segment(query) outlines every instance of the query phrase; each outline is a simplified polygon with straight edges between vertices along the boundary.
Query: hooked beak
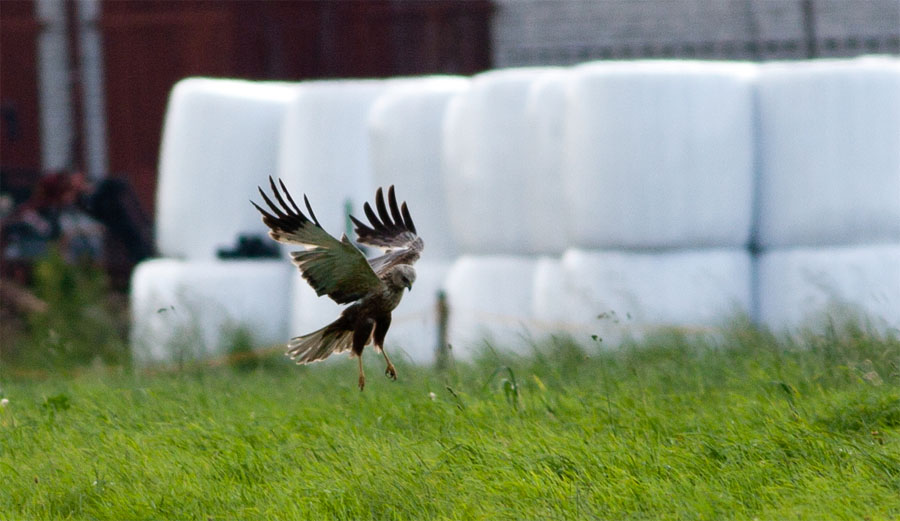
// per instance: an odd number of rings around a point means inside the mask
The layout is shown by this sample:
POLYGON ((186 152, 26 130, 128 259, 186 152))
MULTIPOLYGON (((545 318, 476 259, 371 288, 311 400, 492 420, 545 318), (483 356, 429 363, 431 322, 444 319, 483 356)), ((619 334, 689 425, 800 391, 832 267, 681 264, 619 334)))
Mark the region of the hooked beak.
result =
POLYGON ((409 292, 410 290, 411 292, 412 286, 412 282, 410 282, 406 284, 406 286, 409 292))

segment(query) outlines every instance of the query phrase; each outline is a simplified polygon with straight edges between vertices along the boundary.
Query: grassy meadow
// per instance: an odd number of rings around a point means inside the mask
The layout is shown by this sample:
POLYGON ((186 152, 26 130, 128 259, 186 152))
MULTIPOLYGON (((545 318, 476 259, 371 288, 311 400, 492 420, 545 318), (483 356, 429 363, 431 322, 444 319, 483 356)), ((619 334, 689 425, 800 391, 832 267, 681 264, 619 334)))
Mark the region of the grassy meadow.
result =
POLYGON ((398 364, 399 382, 385 380, 380 356, 366 353, 368 385, 362 394, 356 387, 355 360, 296 368, 276 357, 233 366, 189 368, 174 372, 119 371, 98 367, 52 376, 23 376, 0 369, 0 392, 7 401, 0 409, 0 520, 102 519, 259 520, 324 519, 598 519, 609 520, 832 519, 875 520, 900 518, 900 341, 876 337, 851 327, 788 341, 738 324, 722 335, 704 340, 669 332, 609 351, 597 339, 579 344, 564 338, 537 345, 528 356, 513 356, 488 348, 476 363, 451 365, 446 371, 398 364))

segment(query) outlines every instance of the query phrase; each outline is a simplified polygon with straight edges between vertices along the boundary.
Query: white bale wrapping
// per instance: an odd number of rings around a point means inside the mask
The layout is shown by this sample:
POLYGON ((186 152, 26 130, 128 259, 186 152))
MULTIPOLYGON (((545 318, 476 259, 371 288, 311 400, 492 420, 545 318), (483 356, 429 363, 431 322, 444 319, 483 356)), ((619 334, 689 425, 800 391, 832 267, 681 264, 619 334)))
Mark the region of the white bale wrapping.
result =
POLYGON ((523 349, 531 334, 533 281, 537 260, 529 257, 497 255, 493 256, 464 256, 457 260, 450 269, 445 285, 449 310, 448 340, 453 347, 453 356, 469 360, 488 340, 496 347, 504 349, 523 349))
POLYGON ((490 71, 473 77, 470 88, 453 99, 448 107, 445 121, 443 154, 444 178, 449 214, 449 226, 459 250, 465 253, 526 253, 546 235, 561 232, 549 222, 537 228, 527 219, 529 191, 534 184, 528 180, 531 156, 528 152, 533 141, 533 129, 529 124, 527 108, 529 94, 533 83, 543 76, 559 70, 554 68, 526 68, 490 71))
POLYGON ((534 293, 535 317, 546 331, 567 331, 582 335, 597 334, 603 337, 625 333, 640 333, 660 327, 677 327, 700 330, 722 326, 728 318, 751 311, 751 255, 743 249, 712 249, 661 253, 568 250, 561 260, 543 259, 536 275, 534 293))
POLYGON ((542 331, 549 333, 568 331, 578 331, 587 326, 579 324, 569 319, 559 306, 570 298, 570 291, 565 268, 560 257, 540 257, 535 267, 534 280, 531 299, 532 303, 532 314, 536 322, 540 324, 542 331))
POLYGON ((532 231, 527 236, 529 251, 537 253, 562 253, 569 244, 566 205, 561 173, 565 139, 566 90, 570 76, 569 68, 543 75, 535 80, 530 88, 526 102, 526 125, 530 130, 530 142, 522 152, 526 155, 526 174, 519 182, 527 184, 524 203, 525 211, 523 218, 532 231))
POLYGON ((761 255, 759 261, 760 321, 775 330, 823 326, 819 321, 829 316, 835 319, 862 318, 882 332, 900 330, 900 243, 881 245, 771 250, 761 255))
POLYGON ((679 61, 595 62, 573 68, 567 91, 566 142, 563 172, 570 234, 574 246, 588 248, 741 247, 749 244, 754 177, 753 65, 745 64, 679 61))
POLYGON ((294 85, 287 84, 193 78, 180 81, 172 90, 167 109, 161 146, 157 195, 156 226, 158 250, 163 256, 207 260, 215 258, 218 247, 232 247, 240 233, 265 233, 265 227, 248 201, 256 191, 257 184, 276 169, 281 122, 289 101, 294 95, 294 85))
POLYGON ((758 104, 760 135, 759 243, 765 247, 859 244, 900 241, 900 58, 866 57, 861 59, 779 63, 762 66, 758 80, 758 104))
POLYGON ((175 361, 180 359, 222 354, 229 335, 239 327, 245 328, 257 345, 271 345, 282 341, 287 333, 288 277, 291 272, 290 267, 280 260, 266 261, 185 261, 173 259, 155 259, 139 263, 132 276, 131 288, 132 345, 136 359, 146 362, 175 361))
POLYGON ((449 258, 455 253, 455 246, 446 226, 449 219, 442 178, 441 153, 443 123, 447 105, 451 98, 468 87, 469 79, 449 77, 430 77, 389 86, 371 109, 368 121, 374 184, 380 186, 396 185, 398 198, 407 201, 420 236, 427 237, 427 255, 433 258, 449 258))
POLYGON ((362 204, 374 196, 368 134, 366 124, 370 108, 388 83, 380 80, 343 80, 339 81, 319 81, 302 83, 297 89, 297 94, 288 108, 281 134, 281 144, 277 172, 301 206, 303 194, 307 195, 321 225, 330 233, 338 237, 347 229, 346 205, 349 201, 355 213, 361 214, 362 204))

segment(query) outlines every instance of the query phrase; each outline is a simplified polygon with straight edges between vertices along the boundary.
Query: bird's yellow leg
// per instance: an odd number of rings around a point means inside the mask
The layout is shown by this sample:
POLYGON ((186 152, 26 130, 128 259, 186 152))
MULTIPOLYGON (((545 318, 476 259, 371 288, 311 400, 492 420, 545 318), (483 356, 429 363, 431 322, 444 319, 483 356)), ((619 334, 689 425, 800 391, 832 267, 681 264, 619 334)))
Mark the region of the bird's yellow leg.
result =
POLYGON ((396 371, 394 366, 391 362, 383 346, 379 346, 380 350, 383 355, 387 365, 385 371, 385 375, 393 380, 397 379, 396 371))
POLYGON ((358 370, 359 374, 358 381, 358 385, 361 392, 364 389, 365 383, 365 378, 363 370, 362 358, 361 353, 358 357, 358 370))

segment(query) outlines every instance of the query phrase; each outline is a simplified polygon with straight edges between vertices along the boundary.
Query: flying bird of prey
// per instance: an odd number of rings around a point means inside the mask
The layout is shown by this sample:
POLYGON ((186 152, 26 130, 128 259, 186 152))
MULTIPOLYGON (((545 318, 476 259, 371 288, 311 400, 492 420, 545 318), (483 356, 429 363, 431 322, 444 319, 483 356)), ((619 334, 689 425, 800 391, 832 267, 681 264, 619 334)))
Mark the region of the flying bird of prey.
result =
POLYGON ((251 201, 270 230, 268 236, 279 242, 304 246, 304 250, 291 252, 292 261, 319 296, 326 295, 339 304, 350 304, 335 321, 316 331, 291 339, 286 354, 300 365, 323 360, 332 354, 350 351, 350 357, 358 357, 359 377, 358 384, 361 391, 365 384, 361 355, 365 346, 374 343, 375 350, 383 354, 387 365, 385 375, 396 381, 396 371, 384 349, 384 340, 391 323, 391 312, 400 302, 404 289, 410 289, 417 275, 412 265, 418 260, 425 243, 418 236, 405 201, 398 207, 393 185, 387 191, 387 206, 381 187, 376 191, 375 200, 377 214, 367 202, 364 206, 368 226, 352 216, 358 243, 384 249, 383 255, 369 259, 343 234, 339 240, 329 234, 321 227, 305 194, 304 199, 308 217, 300 210, 281 180, 279 188, 270 176, 270 187, 277 204, 259 187, 259 192, 268 207, 268 211, 251 201))

